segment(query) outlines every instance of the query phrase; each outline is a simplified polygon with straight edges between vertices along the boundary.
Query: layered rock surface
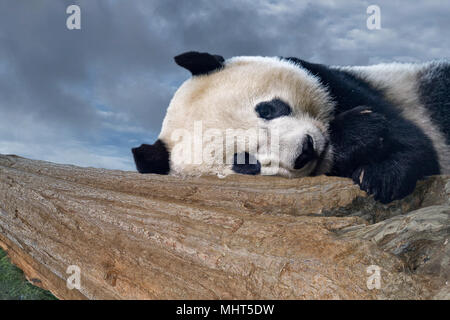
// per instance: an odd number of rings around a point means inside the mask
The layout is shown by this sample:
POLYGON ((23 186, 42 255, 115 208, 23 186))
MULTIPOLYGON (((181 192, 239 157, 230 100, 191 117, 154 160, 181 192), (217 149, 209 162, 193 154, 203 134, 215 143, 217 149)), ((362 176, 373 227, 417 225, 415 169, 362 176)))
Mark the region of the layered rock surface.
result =
POLYGON ((223 179, 208 177, 182 179, 170 176, 144 175, 128 172, 70 166, 0 155, 0 245, 24 272, 30 281, 48 289, 58 297, 68 299, 331 299, 449 299, 450 176, 435 176, 419 183, 414 193, 403 200, 384 205, 375 202, 349 180, 333 177, 290 179, 274 177, 232 176, 223 179), (68 266, 77 266, 80 270, 80 289, 68 289, 68 266), (372 288, 371 284, 373 266, 380 269, 380 288, 372 288))

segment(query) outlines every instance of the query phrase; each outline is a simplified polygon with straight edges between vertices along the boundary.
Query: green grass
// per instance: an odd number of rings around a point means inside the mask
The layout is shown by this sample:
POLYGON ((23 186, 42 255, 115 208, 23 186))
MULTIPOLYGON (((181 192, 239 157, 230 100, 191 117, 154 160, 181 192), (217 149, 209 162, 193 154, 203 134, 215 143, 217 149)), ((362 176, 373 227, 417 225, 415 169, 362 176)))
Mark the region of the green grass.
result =
POLYGON ((57 300, 50 292, 34 286, 27 281, 22 271, 11 263, 5 252, 0 249, 0 300, 57 300))

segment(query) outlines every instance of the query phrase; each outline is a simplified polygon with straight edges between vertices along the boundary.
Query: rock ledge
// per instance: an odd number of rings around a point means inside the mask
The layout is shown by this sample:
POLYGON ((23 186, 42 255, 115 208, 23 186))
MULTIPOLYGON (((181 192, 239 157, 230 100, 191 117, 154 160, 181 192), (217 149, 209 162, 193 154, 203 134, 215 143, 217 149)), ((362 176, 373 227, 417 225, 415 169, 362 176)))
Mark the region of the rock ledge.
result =
POLYGON ((450 176, 435 176, 419 183, 414 193, 403 200, 384 205, 375 202, 349 180, 325 176, 292 180, 275 177, 230 176, 225 179, 206 177, 189 179, 61 165, 0 154, 0 245, 24 272, 29 280, 49 290, 59 298, 72 299, 450 299, 448 282, 450 273, 450 176), (79 266, 81 273, 80 289, 69 290, 66 284, 68 266, 79 266), (367 270, 372 264, 380 268, 380 289, 369 289, 367 283, 371 274, 367 270))

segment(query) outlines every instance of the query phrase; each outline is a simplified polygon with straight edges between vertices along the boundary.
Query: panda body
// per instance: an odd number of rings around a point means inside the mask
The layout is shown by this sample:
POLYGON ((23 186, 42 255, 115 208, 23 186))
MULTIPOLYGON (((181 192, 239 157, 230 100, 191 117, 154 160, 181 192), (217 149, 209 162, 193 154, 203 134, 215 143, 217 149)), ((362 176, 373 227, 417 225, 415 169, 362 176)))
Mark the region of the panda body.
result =
POLYGON ((435 61, 421 64, 401 63, 380 64, 371 66, 349 67, 335 67, 339 70, 345 70, 366 82, 383 93, 385 98, 395 107, 400 110, 402 116, 417 125, 428 137, 432 142, 437 154, 441 173, 450 174, 450 63, 443 61, 435 61))
POLYGON ((446 61, 421 64, 386 64, 364 67, 336 67, 310 63, 296 58, 262 57, 235 57, 225 61, 221 56, 195 52, 188 52, 175 58, 176 63, 192 72, 192 76, 177 91, 171 101, 157 143, 132 149, 138 172, 182 175, 229 174, 233 173, 278 175, 290 178, 326 174, 352 178, 361 188, 384 203, 401 198, 412 192, 418 180, 430 175, 450 172, 450 65, 446 61), (224 132, 231 128, 250 131, 255 128, 268 132, 276 132, 278 151, 274 157, 267 146, 275 144, 269 135, 265 138, 243 135, 235 136, 241 143, 229 145, 210 132, 224 132), (194 148, 187 153, 179 150, 180 140, 187 132, 189 145, 200 145, 199 151, 194 148), (213 161, 194 161, 211 154, 213 161), (199 139, 194 133, 204 134, 199 139))

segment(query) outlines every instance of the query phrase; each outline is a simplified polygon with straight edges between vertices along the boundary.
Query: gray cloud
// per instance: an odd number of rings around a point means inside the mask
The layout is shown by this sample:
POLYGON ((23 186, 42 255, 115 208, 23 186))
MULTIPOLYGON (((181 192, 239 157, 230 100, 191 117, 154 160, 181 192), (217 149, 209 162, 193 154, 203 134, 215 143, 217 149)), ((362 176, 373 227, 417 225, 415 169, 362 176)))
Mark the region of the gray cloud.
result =
POLYGON ((172 60, 173 55, 190 50, 209 51, 229 57, 239 55, 296 56, 312 61, 330 64, 366 64, 389 61, 421 61, 450 57, 450 40, 445 33, 450 27, 450 4, 439 1, 377 1, 381 8, 382 30, 367 30, 366 23, 368 1, 294 1, 245 0, 215 1, 208 0, 188 1, 171 0, 89 1, 61 1, 41 0, 27 1, 5 0, 0 3, 0 152, 60 162, 125 169, 133 169, 129 148, 142 142, 151 142, 156 138, 167 106, 174 91, 188 76, 188 72, 177 67, 172 60), (67 5, 79 4, 82 11, 82 30, 68 31, 65 26, 67 5))

